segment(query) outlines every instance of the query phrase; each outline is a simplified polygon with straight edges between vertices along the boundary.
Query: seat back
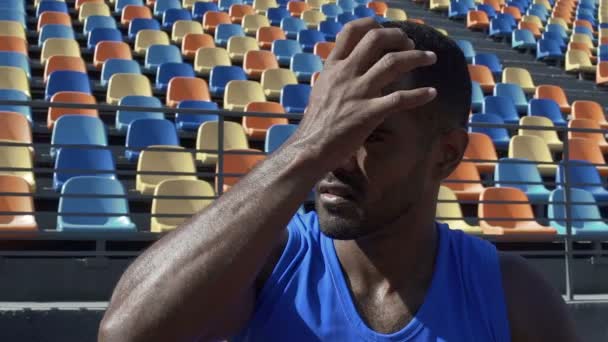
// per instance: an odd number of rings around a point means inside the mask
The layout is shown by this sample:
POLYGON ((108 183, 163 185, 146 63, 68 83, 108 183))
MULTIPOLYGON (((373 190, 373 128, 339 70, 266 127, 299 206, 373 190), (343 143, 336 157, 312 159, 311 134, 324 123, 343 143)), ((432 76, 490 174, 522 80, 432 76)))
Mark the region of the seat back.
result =
POLYGON ((477 188, 481 186, 481 179, 478 171, 474 163, 464 160, 458 164, 458 165, 452 172, 445 180, 443 184, 448 187, 454 191, 464 191, 470 189, 477 188))
POLYGON ((199 48, 215 48, 215 43, 213 37, 207 34, 201 33, 188 33, 183 37, 182 44, 182 54, 186 57, 191 58, 195 56, 199 48))
POLYGON ((149 47, 153 45, 169 45, 170 41, 169 37, 167 33, 163 31, 155 30, 143 29, 138 32, 136 36, 133 49, 134 53, 140 55, 144 55, 149 47))
POLYGON ((481 225, 498 226, 508 228, 515 228, 521 222, 534 221, 534 215, 528 199, 524 192, 519 189, 511 187, 490 187, 485 189, 481 192, 480 199, 481 202, 478 207, 478 214, 481 225), (486 203, 484 202, 526 202, 518 204, 510 203, 486 203))
POLYGON ((210 101, 211 97, 207 83, 204 79, 192 77, 174 77, 169 82, 167 89, 166 104, 171 107, 176 107, 180 101, 189 100, 210 101))
POLYGON ((139 74, 116 73, 112 75, 108 83, 106 101, 109 104, 116 104, 125 96, 131 95, 152 96, 152 88, 149 80, 146 76, 139 74))
MULTIPOLYGON (((107 146, 108 144, 106 132, 104 124, 98 117, 94 117, 79 115, 64 115, 58 119, 53 127, 51 142, 52 145, 86 145, 107 146)), ((63 147, 53 146, 51 149, 51 155, 55 155, 56 151, 60 150, 63 147)))
POLYGON ((235 80, 228 82, 224 95, 224 109, 242 111, 249 102, 262 102, 266 101, 263 89, 259 82, 252 81, 248 81, 235 80))
POLYGON ((56 55, 52 56, 48 59, 44 69, 43 80, 45 83, 48 79, 50 74, 56 71, 65 70, 69 70, 87 74, 86 66, 84 61, 81 57, 73 56, 66 56, 56 55))
POLYGON ((56 55, 69 56, 81 57, 80 47, 77 41, 73 39, 63 38, 50 38, 45 40, 44 44, 43 44, 40 56, 40 63, 44 65, 49 58, 56 55))
POLYGON ((3 127, 0 131, 0 141, 13 141, 23 143, 32 143, 32 134, 30 124, 26 116, 16 112, 12 112, 0 111, 0 127, 3 127))
POLYGON ((131 50, 128 44, 121 42, 106 41, 102 41, 96 45, 94 54, 93 63, 96 68, 101 68, 105 62, 110 59, 120 59, 131 60, 132 58, 131 50))
POLYGON ((161 182, 167 179, 175 179, 196 180, 196 167, 191 153, 184 150, 184 148, 179 146, 162 146, 157 145, 151 146, 142 151, 139 157, 137 166, 136 189, 143 192, 145 184, 156 186, 161 182), (180 175, 176 174, 161 174, 170 172, 185 173, 180 175), (161 148, 164 150, 155 150, 152 148, 161 148), (143 171, 148 173, 140 173, 143 171))
POLYGON ((494 178, 496 182, 495 187, 508 187, 517 188, 525 192, 532 192, 536 189, 544 189, 543 181, 537 167, 527 159, 519 158, 500 158, 500 159, 495 168, 494 178))
POLYGON ((125 147, 128 149, 138 151, 147 147, 155 145, 175 146, 179 146, 179 138, 174 124, 170 121, 162 119, 146 118, 133 120, 128 127, 125 147))
MULTIPOLYGON (((231 174, 237 174, 240 176, 224 176, 223 181, 223 191, 227 190, 253 169, 255 165, 265 159, 265 155, 257 154, 236 154, 230 153, 224 155, 223 166, 223 170, 219 169, 219 164, 216 165, 216 173, 231 174)), ((219 181, 216 175, 216 192, 219 192, 219 181)), ((260 152, 262 151, 251 149, 242 151, 251 152, 260 152)), ((234 152, 241 151, 232 149, 230 151, 234 152)))
POLYGON ((570 211, 567 213, 566 202, 566 190, 562 188, 556 189, 551 192, 548 210, 548 217, 552 226, 558 228, 565 227, 560 233, 565 234, 566 218, 569 218, 573 228, 578 229, 584 228, 588 226, 602 222, 602 217, 596 202, 592 194, 582 189, 573 188, 569 189, 570 191, 569 201, 577 204, 570 204, 570 211))
POLYGON ((530 74, 526 69, 514 67, 508 67, 504 68, 502 76, 502 83, 512 83, 517 84, 526 92, 530 93, 535 91, 535 87, 534 83, 530 74))
POLYGON ((585 160, 591 163, 596 164, 602 165, 607 164, 600 149, 596 141, 588 139, 580 138, 568 138, 569 148, 569 152, 568 156, 569 160, 585 160))
MULTIPOLYGON (((142 119, 165 119, 164 113, 160 112, 135 111, 122 109, 117 111, 116 116, 116 127, 120 132, 125 132, 133 120, 142 119)), ((131 106, 155 108, 160 108, 162 105, 158 98, 149 96, 130 95, 122 97, 119 101, 119 106, 131 106)))
POLYGON ((11 214, 4 214, 0 215, 0 226, 5 230, 13 228, 18 229, 28 221, 33 222, 35 227, 35 222, 32 215, 35 211, 33 198, 28 183, 22 178, 18 176, 5 174, 0 176, 0 212, 14 212, 11 214), (25 195, 5 195, 5 193, 23 194, 25 195), (23 215, 13 213, 23 212, 23 215))
MULTIPOLYGON (((19 90, 11 89, 0 89, 0 99, 5 100, 10 100, 27 101, 31 98, 25 93, 19 90)), ((15 105, 0 105, 0 111, 9 112, 14 112, 19 113, 23 115, 31 122, 32 118, 31 112, 31 108, 29 106, 15 105)))
POLYGON ((166 198, 162 198, 162 196, 206 197, 211 197, 215 196, 213 188, 210 184, 202 180, 178 179, 168 179, 159 183, 155 189, 154 194, 151 211, 152 217, 152 229, 154 232, 155 221, 163 225, 168 225, 175 228, 189 218, 188 216, 193 215, 212 203, 213 199, 193 198, 174 199, 166 198), (158 214, 185 215, 184 217, 154 217, 158 214))
POLYGON ((53 177, 53 188, 57 191, 61 190, 64 183, 72 177, 83 176, 94 176, 115 179, 115 168, 114 159, 110 150, 97 148, 69 147, 62 147, 58 152, 55 161, 55 169, 53 177))
POLYGON ((581 129, 587 129, 598 130, 598 132, 584 132, 568 131, 568 138, 580 138, 589 139, 594 141, 600 146, 608 146, 608 143, 602 132, 600 132, 601 128, 599 124, 593 120, 583 119, 573 119, 568 122, 568 128, 581 129))

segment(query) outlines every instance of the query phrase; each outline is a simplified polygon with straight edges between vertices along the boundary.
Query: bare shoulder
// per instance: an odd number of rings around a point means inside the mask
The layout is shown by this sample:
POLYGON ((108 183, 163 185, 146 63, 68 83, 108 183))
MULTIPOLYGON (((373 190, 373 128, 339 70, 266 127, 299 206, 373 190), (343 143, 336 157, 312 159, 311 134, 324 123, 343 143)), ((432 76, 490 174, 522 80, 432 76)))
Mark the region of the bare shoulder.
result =
POLYGON ((580 341, 576 333, 575 327, 566 305, 560 293, 544 279, 542 275, 537 271, 523 258, 519 256, 500 253, 500 264, 502 275, 502 280, 513 342, 524 341, 547 341, 562 342, 580 341))

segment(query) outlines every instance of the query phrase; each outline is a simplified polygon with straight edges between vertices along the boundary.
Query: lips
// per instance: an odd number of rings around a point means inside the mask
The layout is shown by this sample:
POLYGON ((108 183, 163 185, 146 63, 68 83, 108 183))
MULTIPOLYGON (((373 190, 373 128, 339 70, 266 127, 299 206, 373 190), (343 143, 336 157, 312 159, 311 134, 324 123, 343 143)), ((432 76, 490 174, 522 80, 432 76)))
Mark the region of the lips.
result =
POLYGON ((339 198, 347 200, 356 200, 357 197, 354 191, 349 187, 343 184, 333 182, 329 183, 325 182, 321 182, 318 189, 320 195, 330 195, 323 197, 330 198, 339 198))

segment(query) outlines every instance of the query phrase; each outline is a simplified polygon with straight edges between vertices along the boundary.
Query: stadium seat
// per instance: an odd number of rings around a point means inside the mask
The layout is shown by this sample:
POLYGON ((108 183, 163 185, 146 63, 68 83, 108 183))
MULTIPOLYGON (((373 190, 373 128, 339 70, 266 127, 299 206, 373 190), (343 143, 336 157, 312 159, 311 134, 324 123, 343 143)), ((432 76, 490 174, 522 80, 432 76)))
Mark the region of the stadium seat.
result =
POLYGON ((55 24, 46 24, 41 30, 38 37, 38 46, 42 47, 45 41, 50 38, 58 38, 75 39, 75 34, 72 27, 63 25, 55 24))
POLYGON ((255 36, 259 28, 271 26, 269 21, 267 17, 259 14, 251 14, 249 15, 245 15, 242 20, 242 26, 245 33, 250 36, 255 36))
POLYGON ((142 6, 144 6, 144 2, 141 0, 115 0, 111 2, 115 3, 114 4, 114 14, 121 14, 124 8, 129 5, 142 6))
POLYGON ((194 65, 195 71, 200 73, 204 75, 209 75, 212 68, 219 65, 228 66, 232 65, 230 57, 226 49, 221 48, 211 47, 202 47, 197 50, 194 61, 194 65))
POLYGON ((298 126, 291 124, 287 124, 283 125, 274 125, 268 128, 266 135, 264 148, 264 152, 268 154, 273 152, 281 146, 296 130, 298 126))
MULTIPOLYGON (((316 9, 310 9, 301 13, 300 18, 305 22, 306 26, 310 29, 316 29, 319 25, 323 21, 327 20, 327 17, 320 10, 316 9)), ((370 9, 363 7, 364 8, 359 13, 366 12, 370 9)), ((355 16, 363 17, 355 12, 355 16)))
POLYGON ((527 22, 521 21, 518 24, 518 29, 521 30, 526 30, 532 33, 533 37, 537 39, 541 38, 542 33, 540 29, 537 24, 531 22, 527 22))
MULTIPOLYGON (((4 127, 0 132, 0 141, 9 141, 32 144, 32 130, 28 118, 20 113, 14 112, 0 111, 0 127, 4 127)), ((31 148, 32 152, 33 148, 31 148)))
POLYGON ((514 103, 510 97, 496 96, 488 96, 483 99, 482 105, 482 113, 489 113, 498 115, 505 123, 510 124, 517 124, 519 121, 519 116, 517 110, 514 103))
POLYGON ((551 151, 557 152, 561 152, 563 149, 563 142, 560 140, 552 122, 549 118, 542 116, 525 116, 520 119, 520 126, 536 126, 545 127, 548 129, 539 129, 519 128, 518 133, 520 135, 531 136, 535 136, 539 137, 544 140, 547 145, 551 151))
POLYGON ((166 179, 197 180, 195 163, 192 154, 186 151, 183 147, 175 146, 159 146, 150 146, 141 152, 137 163, 136 190, 145 195, 152 195, 157 185, 166 179), (179 174, 168 174, 170 173, 181 173, 179 174))
POLYGON ((535 91, 535 87, 534 83, 530 74, 526 69, 515 67, 508 67, 504 68, 502 76, 502 83, 511 83, 519 85, 526 93, 532 93, 535 91))
POLYGON ((106 178, 115 179, 115 166, 111 151, 109 149, 97 148, 71 147, 63 147, 56 153, 55 168, 53 176, 53 190, 60 191, 65 182, 74 177, 83 176, 96 176, 106 178))
POLYGON ((388 19, 394 21, 404 21, 408 19, 407 17, 407 13, 402 9, 396 8, 388 8, 385 13, 384 16, 388 19))
MULTIPOLYGON (((175 122, 178 130, 187 131, 197 131, 201 124, 208 121, 218 121, 218 114, 193 114, 181 112, 177 112, 175 118, 175 122)), ((179 109, 218 110, 219 108, 217 103, 208 101, 184 100, 179 103, 177 107, 179 109)))
MULTIPOLYGON (((371 17, 375 17, 376 15, 375 11, 369 8, 364 5, 359 5, 353 10, 353 14, 359 18, 371 17)), ((434 0, 437 1, 442 1, 440 0, 434 0)))
POLYGON ((489 36, 493 38, 502 39, 507 38, 511 38, 513 30, 513 28, 510 21, 504 18, 495 18, 490 21, 489 30, 489 36))
MULTIPOLYGON (((472 85, 471 90, 471 111, 474 112, 480 112, 482 108, 483 99, 484 99, 483 91, 478 83, 472 80, 471 85, 472 85)), ((312 86, 312 81, 311 84, 312 86)))
MULTIPOLYGON (((197 134, 196 150, 218 151, 218 135, 219 121, 208 121, 203 123, 199 126, 197 134)), ((249 144, 243 128, 240 124, 233 122, 225 121, 223 127, 224 136, 223 148, 224 150, 235 149, 249 149, 249 144)), ((209 152, 197 152, 196 159, 206 166, 215 165, 218 157, 217 153, 209 152)))
POLYGON ((68 26, 72 27, 72 22, 70 17, 68 13, 54 12, 46 12, 41 14, 38 18, 37 27, 37 32, 40 32, 43 27, 48 24, 56 24, 68 26))
POLYGON ((338 15, 338 16, 336 19, 336 21, 342 23, 340 24, 346 25, 348 22, 359 19, 357 16, 350 12, 345 12, 343 13, 338 15))
MULTIPOLYGON (((21 91, 13 89, 0 89, 0 100, 6 100, 29 101, 30 97, 25 93, 21 91)), ((18 113, 26 117, 29 122, 33 121, 32 120, 31 108, 29 106, 17 105, 10 105, 2 104, 0 107, 0 111, 5 112, 13 112, 18 113)))
POLYGON ((170 9, 181 9, 181 4, 179 0, 155 0, 154 9, 153 14, 156 16, 162 16, 165 12, 166 11, 170 9))
POLYGON ((268 9, 267 14, 268 19, 272 26, 280 26, 283 19, 290 16, 291 15, 289 11, 286 10, 288 9, 281 7, 277 7, 279 8, 274 8, 268 9))
POLYGON ((554 227, 559 235, 567 235, 567 224, 566 219, 570 219, 571 229, 571 233, 576 239, 589 240, 594 240, 599 239, 603 241, 608 239, 608 226, 603 219, 593 194, 585 190, 573 188, 567 198, 565 189, 557 189, 551 192, 550 201, 548 208, 548 216, 551 226, 554 227), (571 204, 569 209, 565 208, 568 200, 576 204, 571 204))
MULTIPOLYGON (((131 110, 121 109, 116 111, 115 124, 115 128, 122 133, 126 133, 129 126, 134 120, 141 119, 165 119, 164 113, 160 112, 137 111, 131 110)), ((129 106, 153 108, 161 108, 162 104, 158 98, 150 96, 130 95, 122 97, 118 103, 119 106, 129 106)))
POLYGON ((577 100, 572 103, 572 111, 571 111, 573 119, 589 119, 594 121, 598 123, 602 129, 608 129, 608 123, 601 105, 595 101, 591 101, 577 100))
POLYGON ((90 2, 92 3, 86 3, 81 6, 78 12, 78 22, 83 23, 90 16, 110 16, 111 12, 108 6, 104 3, 99 2, 97 3, 90 2))
POLYGON ((554 228, 543 226, 537 223, 530 204, 522 203, 518 204, 512 203, 485 203, 490 202, 508 201, 511 202, 528 202, 529 200, 524 192, 519 189, 511 187, 491 187, 483 190, 480 197, 483 202, 478 205, 478 215, 484 235, 492 235, 496 238, 501 238, 508 241, 545 241, 554 239, 556 232, 554 228))
POLYGON ((598 130, 597 134, 593 132, 572 131, 568 131, 568 138, 580 138, 589 139, 595 141, 599 147, 603 154, 608 153, 608 143, 604 135, 600 132, 601 128, 599 124, 593 120, 585 119, 573 119, 568 122, 568 127, 572 129, 581 129, 598 130))
POLYGON ((153 45, 170 45, 170 40, 168 35, 165 31, 143 29, 138 32, 135 39, 133 53, 139 55, 144 55, 149 47, 153 45))
POLYGON ((215 194, 212 186, 205 181, 200 180, 168 179, 159 183, 154 190, 154 197, 152 201, 150 231, 156 233, 162 233, 175 229, 191 216, 203 209, 212 203, 215 194), (167 197, 183 196, 187 198, 178 199, 172 198, 163 198, 163 196, 167 197), (181 215, 176 217, 166 216, 154 216, 157 215, 181 215))
POLYGON ((230 58, 233 62, 240 63, 242 62, 246 52, 253 50, 259 50, 258 44, 255 38, 249 37, 242 37, 236 36, 229 39, 227 47, 227 51, 230 58))
POLYGON ((337 4, 346 12, 352 12, 357 5, 357 1, 356 3, 355 0, 337 0, 337 4))
POLYGON ((603 61, 608 61, 608 45, 604 44, 603 44, 599 46, 598 45, 598 50, 597 52, 598 56, 598 61, 602 62, 603 61))
POLYGON ((244 57, 243 62, 243 68, 248 77, 251 79, 259 80, 263 72, 267 70, 280 68, 275 56, 272 52, 268 51, 261 51, 253 50, 247 52, 244 57))
MULTIPOLYGON (((604 187, 602 179, 596 167, 587 161, 581 160, 572 160, 568 162, 568 172, 567 177, 569 185, 572 188, 582 189, 591 193, 597 202, 604 202, 608 201, 608 190, 604 187)), ((558 166, 555 180, 557 189, 561 189, 564 185, 564 174, 566 171, 565 164, 562 160, 558 166)))
POLYGON ((128 34, 128 39, 135 39, 139 31, 144 30, 155 30, 157 31, 161 29, 160 23, 156 19, 146 18, 135 18, 129 23, 128 34))
MULTIPOLYGON (((467 16, 468 11, 474 9, 475 5, 474 5, 473 1, 466 1, 450 0, 448 7, 448 18, 456 20, 465 19, 467 16)), ((405 20, 407 19, 402 19, 405 20)))
POLYGON ((281 29, 285 32, 288 39, 296 39, 299 32, 303 30, 308 29, 306 23, 302 20, 298 18, 288 17, 282 19, 280 26, 281 29))
POLYGON ((463 53, 467 62, 468 63, 472 63, 473 59, 473 58, 476 54, 475 50, 471 42, 467 40, 461 40, 463 39, 459 40, 455 40, 456 43, 459 47, 463 53))
POLYGON ((583 160, 595 164, 602 178, 608 176, 608 166, 599 146, 596 141, 590 139, 580 138, 569 138, 568 141, 569 147, 568 160, 583 160))
POLYGON ((533 116, 542 116, 547 118, 552 121, 553 125, 560 127, 565 127, 567 124, 566 120, 563 117, 559 105, 554 101, 550 99, 530 99, 528 107, 528 115, 533 116))
POLYGON ((174 77, 169 82, 166 95, 166 105, 169 107, 176 107, 180 101, 189 100, 210 101, 211 99, 207 83, 204 79, 192 77, 174 77))
POLYGON ((514 103, 517 109, 518 113, 526 113, 528 108, 528 101, 525 94, 519 85, 506 83, 497 83, 495 87, 493 92, 494 96, 502 96, 510 98, 514 103))
POLYGON ((316 55, 308 53, 297 53, 292 56, 290 64, 290 69, 295 73, 297 77, 299 82, 305 82, 309 83, 312 75, 314 72, 321 71, 323 67, 322 61, 320 57, 316 55))
POLYGON ((49 75, 46 86, 45 95, 45 100, 48 101, 55 93, 63 91, 71 91, 91 94, 91 86, 87 74, 81 72, 66 70, 58 70, 60 71, 55 71, 49 75))
POLYGON ((504 122, 499 116, 488 113, 483 114, 474 114, 470 116, 470 123, 473 124, 469 126, 469 130, 472 132, 482 133, 488 135, 492 140, 494 144, 498 149, 507 151, 510 139, 508 131, 506 128, 492 127, 483 127, 474 125, 477 123, 500 124, 504 124, 504 122))
POLYGON ((466 25, 468 29, 473 30, 485 30, 489 28, 489 20, 488 16, 485 11, 474 10, 470 10, 467 14, 466 25))
POLYGON ((508 157, 511 158, 522 158, 538 163, 537 167, 542 176, 555 176, 556 167, 548 145, 541 137, 530 135, 518 135, 513 137, 512 138, 509 146, 508 157))
POLYGON ((168 86, 169 81, 174 77, 195 77, 195 73, 190 63, 186 63, 166 62, 159 65, 156 72, 156 81, 155 88, 161 90, 166 90, 168 86))
POLYGON ((51 56, 57 55, 70 56, 81 57, 80 48, 77 41, 72 39, 60 38, 50 38, 45 41, 41 50, 40 57, 40 62, 43 66, 51 56))
POLYGON ((128 60, 132 59, 131 51, 129 45, 123 42, 102 41, 96 45, 93 60, 93 64, 97 69, 101 69, 105 61, 109 59, 123 59, 128 60))
POLYGON ((473 163, 466 160, 463 160, 442 183, 444 185, 453 190, 459 201, 478 201, 480 192, 484 189, 480 176, 476 167, 473 163))
MULTIPOLYGON (((206 12, 220 12, 216 2, 195 1, 192 7, 192 14, 193 20, 201 21, 203 19, 206 12)), ((212 21, 217 18, 211 18, 207 21, 212 21)), ((213 17, 217 16, 216 14, 212 14, 213 17)))
MULTIPOLYGON (((72 108, 66 108, 51 106, 47 112, 47 128, 52 130, 56 121, 61 117, 65 115, 78 115, 94 117, 98 117, 98 113, 96 109, 72 108)), ((90 94, 71 91, 61 91, 56 93, 51 97, 50 102, 82 104, 89 105, 95 105, 96 103, 95 97, 90 94)))
POLYGON ((131 95, 152 96, 152 88, 149 80, 146 76, 139 74, 132 74, 118 73, 112 75, 109 80, 107 89, 106 102, 109 104, 116 104, 125 96, 131 95))
MULTIPOLYGON (((63 115, 56 120, 52 130, 51 145, 84 145, 107 146, 108 142, 104 124, 98 117, 94 117, 82 115, 63 115)), ((50 156, 54 157, 63 146, 56 147, 54 146, 50 148, 50 156)))
POLYGON ((120 181, 116 179, 92 176, 72 177, 66 181, 64 186, 61 190, 61 196, 59 201, 57 223, 57 230, 61 232, 136 232, 136 227, 130 218, 126 191, 120 181), (92 196, 94 195, 107 195, 105 196, 92 196))
POLYGON ((554 31, 546 31, 541 35, 542 39, 548 39, 553 40, 557 42, 559 47, 561 50, 565 50, 567 46, 566 42, 560 32, 554 31))
POLYGON ((292 17, 294 17, 299 18, 303 12, 310 9, 310 7, 306 2, 302 1, 289 1, 287 4, 287 9, 290 13, 292 17))
POLYGON ((554 101, 559 105, 560 109, 563 113, 570 113, 571 109, 569 102, 564 91, 561 87, 553 85, 538 85, 535 91, 534 98, 539 99, 550 99, 554 101))
POLYGON ((325 42, 325 35, 321 32, 315 29, 307 29, 299 32, 297 36, 297 39, 301 46, 304 52, 313 52, 314 47, 316 43, 321 42, 325 42))
POLYGON ((372 1, 367 3, 367 7, 373 10, 377 16, 383 16, 388 8, 388 6, 385 2, 381 1, 372 1))
POLYGON ((473 58, 472 64, 477 65, 485 65, 491 71, 495 78, 499 78, 502 73, 503 68, 501 62, 495 54, 485 53, 477 53, 473 58))
POLYGON ((29 185, 22 177, 11 175, 0 175, 0 208, 0 212, 10 212, 10 214, 4 214, 0 215, 0 231, 36 231, 38 227, 34 214, 35 212, 33 196, 23 195, 6 195, 3 193, 24 194, 32 194, 29 185))
POLYGON ((481 234, 482 232, 480 227, 471 225, 465 221, 460 205, 457 201, 457 198, 453 191, 448 187, 444 186, 440 186, 437 200, 436 213, 435 215, 440 222, 448 224, 451 229, 458 229, 470 234, 481 234))
POLYGON ((520 50, 532 50, 536 49, 536 45, 537 45, 535 36, 533 35, 532 31, 525 29, 516 29, 512 31, 511 46, 513 49, 520 50))
POLYGON ((482 65, 475 65, 469 64, 468 69, 470 74, 471 80, 477 82, 481 87, 484 93, 488 93, 492 92, 495 85, 495 82, 491 72, 486 66, 482 65))
POLYGON ((495 19, 497 15, 498 9, 494 7, 487 3, 482 3, 480 4, 476 4, 475 9, 479 11, 485 12, 488 17, 489 20, 495 19))
POLYGON ((488 135, 482 133, 468 132, 469 140, 469 144, 468 144, 464 154, 464 158, 467 159, 480 160, 474 162, 480 174, 492 174, 495 168, 496 162, 498 159, 495 147, 491 139, 488 135))
POLYGON ((209 84, 209 88, 210 92, 213 97, 223 97, 226 85, 229 81, 236 80, 247 80, 247 76, 243 68, 236 66, 216 66, 210 71, 209 84))
POLYGON ((279 99, 282 91, 283 87, 288 84, 296 84, 298 83, 297 79, 295 75, 291 70, 283 69, 275 68, 277 69, 269 69, 263 72, 261 78, 261 85, 264 90, 265 96, 269 99, 279 99))
POLYGON ((531 203, 544 204, 548 201, 550 192, 545 186, 537 167, 527 159, 509 158, 500 158, 495 170, 494 177, 496 187, 506 187, 517 188, 525 193, 531 203))
MULTIPOLYGON (((174 42, 179 44, 183 42, 184 37, 188 34, 194 34, 203 35, 203 29, 201 24, 197 22, 189 20, 178 20, 173 24, 172 29, 171 40, 174 42)), ((183 45, 182 43, 182 53, 187 56, 184 52, 183 45)))
MULTIPOLYGON (((216 167, 216 173, 233 174, 237 174, 240 176, 227 176, 223 178, 222 191, 226 192, 255 167, 256 164, 265 159, 265 155, 259 154, 235 154, 231 153, 224 155, 223 170, 219 170, 219 163, 216 167)), ((215 181, 216 187, 216 192, 220 192, 219 188, 220 186, 219 179, 216 175, 215 181)), ((244 152, 260 152, 262 151, 251 149, 244 150, 244 152)), ((239 150, 232 150, 233 152, 237 152, 239 150)))
POLYGON ((152 19, 152 13, 149 7, 145 6, 133 5, 127 5, 122 9, 121 20, 121 24, 128 25, 130 21, 136 18, 145 18, 152 19))
POLYGON ((157 145, 172 146, 179 146, 179 138, 174 124, 170 120, 148 119, 135 119, 129 124, 126 136, 125 149, 125 158, 131 162, 137 161, 141 151, 149 146, 157 145))
POLYGON ((156 70, 161 64, 166 63, 182 63, 182 57, 179 48, 174 45, 156 45, 156 44, 148 47, 146 51, 145 58, 145 68, 152 70, 156 70))
POLYGON ((121 32, 117 29, 111 28, 96 28, 89 32, 87 43, 87 47, 89 50, 93 50, 98 42, 105 41, 112 41, 121 42, 123 39, 121 32))
POLYGON ((30 89, 29 80, 26 71, 19 67, 9 66, 0 66, 0 89, 9 89, 18 90, 30 96, 30 89))
POLYGON ((570 50, 566 52, 565 64, 565 68, 566 72, 573 73, 595 74, 596 70, 596 66, 592 64, 590 59, 588 53, 580 50, 570 50))
POLYGON ((199 48, 215 48, 215 45, 213 37, 207 34, 200 34, 188 33, 183 37, 182 44, 182 54, 187 58, 194 58, 199 48))
POLYGON ((289 66, 292 57, 297 53, 301 53, 302 49, 300 45, 297 41, 293 40, 275 40, 272 44, 271 50, 276 56, 278 61, 281 66, 289 66))
POLYGON ((28 146, 0 145, 0 168, 5 170, 0 171, 0 175, 12 175, 21 177, 28 183, 31 191, 35 191, 36 184, 33 171, 32 172, 34 166, 32 158, 32 152, 28 146), (21 171, 9 170, 12 169, 29 169, 29 171, 21 171))
POLYGON ((271 26, 263 27, 259 28, 256 35, 256 39, 260 47, 264 49, 271 49, 272 43, 276 40, 282 40, 286 39, 285 33, 279 27, 271 26))
POLYGON ((243 81, 235 80, 227 83, 224 95, 224 109, 232 111, 243 111, 249 102, 262 102, 266 101, 263 89, 259 82, 251 81, 243 81))
MULTIPOLYGON (((253 139, 263 139, 266 135, 267 130, 273 125, 282 124, 288 124, 288 119, 283 118, 244 116, 242 121, 243 127, 247 136, 253 139)), ((245 108, 245 112, 274 113, 282 114, 286 112, 284 109, 279 103, 273 102, 250 102, 245 108)))
POLYGON ((234 36, 239 36, 244 37, 245 33, 240 25, 236 24, 220 24, 216 27, 215 34, 215 43, 217 46, 226 47, 230 38, 234 36))
POLYGON ((101 86, 106 86, 113 75, 121 73, 130 74, 141 74, 141 70, 138 62, 134 60, 126 59, 113 59, 113 58, 105 61, 102 67, 100 81, 101 86))
MULTIPOLYGON (((242 24, 242 20, 246 15, 255 14, 255 12, 252 6, 244 4, 234 4, 230 7, 228 12, 231 19, 232 23, 237 24, 242 24)), ((274 25, 278 26, 278 22, 274 25)))
POLYGON ((555 62, 560 63, 564 58, 564 54, 561 47, 561 43, 558 40, 540 38, 537 42, 536 55, 536 59, 541 61, 550 62, 555 62))
POLYGON ((343 26, 341 23, 331 20, 325 20, 319 24, 318 29, 324 36, 325 40, 334 42, 339 32, 342 30, 343 26))
POLYGON ((304 84, 288 84, 283 87, 280 98, 280 103, 285 109, 288 113, 297 113, 299 114, 304 113, 309 99, 311 90, 311 86, 304 84))
POLYGON ((31 79, 31 75, 30 62, 27 56, 17 52, 7 51, 0 51, 0 66, 16 67, 24 70, 28 79, 31 79))
MULTIPOLYGON (((343 13, 343 11, 341 7, 334 3, 326 3, 321 5, 320 9, 323 14, 329 19, 327 20, 334 20, 334 22, 338 15, 343 13)), ((380 15, 384 15, 384 12, 383 14, 380 15)))
POLYGON ((570 42, 582 43, 583 44, 587 45, 590 50, 595 53, 596 49, 592 39, 589 35, 577 33, 573 33, 570 37, 570 42))
POLYGON ((20 38, 25 40, 27 38, 25 29, 19 22, 3 20, 0 20, 0 36, 8 36, 20 38))

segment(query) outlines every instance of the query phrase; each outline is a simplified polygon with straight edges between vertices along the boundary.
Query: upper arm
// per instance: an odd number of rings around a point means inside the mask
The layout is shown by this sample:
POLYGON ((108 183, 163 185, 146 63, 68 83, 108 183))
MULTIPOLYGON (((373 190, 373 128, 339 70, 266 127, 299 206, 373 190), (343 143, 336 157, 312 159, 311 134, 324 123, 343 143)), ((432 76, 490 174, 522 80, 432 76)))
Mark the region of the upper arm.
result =
POLYGON ((579 341, 572 318, 563 299, 558 291, 554 288, 535 270, 521 257, 512 255, 500 254, 500 265, 502 273, 502 279, 510 326, 512 341, 564 342, 579 341))

